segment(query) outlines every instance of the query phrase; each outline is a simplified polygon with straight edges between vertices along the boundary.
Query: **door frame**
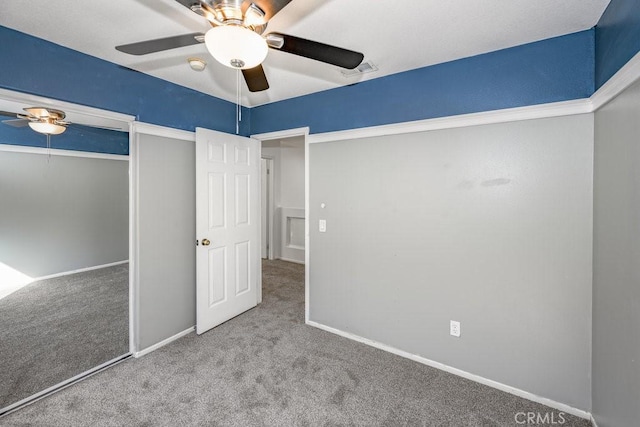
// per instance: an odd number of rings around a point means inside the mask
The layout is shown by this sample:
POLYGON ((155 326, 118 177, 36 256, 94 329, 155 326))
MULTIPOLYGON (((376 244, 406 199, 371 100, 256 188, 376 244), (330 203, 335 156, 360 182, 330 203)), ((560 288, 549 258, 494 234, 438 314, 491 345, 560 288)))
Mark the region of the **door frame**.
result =
MULTIPOLYGON (((262 154, 261 159, 267 160, 268 169, 270 173, 267 176, 267 198, 266 202, 267 210, 267 259, 270 260, 274 260, 274 251, 273 253, 274 246, 273 242, 274 214, 275 213, 274 206, 274 157, 272 156, 262 154)), ((262 232, 261 234, 261 240, 262 238, 262 232)))
MULTIPOLYGON (((309 300, 310 294, 309 290, 310 286, 309 280, 310 262, 310 245, 309 236, 310 232, 309 209, 309 127, 298 128, 251 135, 250 137, 260 141, 260 147, 264 141, 282 138, 297 137, 301 136, 304 138, 305 158, 305 209, 305 275, 305 323, 309 323, 309 300)), ((258 302, 262 302, 262 281, 257 292, 259 297, 258 302)))

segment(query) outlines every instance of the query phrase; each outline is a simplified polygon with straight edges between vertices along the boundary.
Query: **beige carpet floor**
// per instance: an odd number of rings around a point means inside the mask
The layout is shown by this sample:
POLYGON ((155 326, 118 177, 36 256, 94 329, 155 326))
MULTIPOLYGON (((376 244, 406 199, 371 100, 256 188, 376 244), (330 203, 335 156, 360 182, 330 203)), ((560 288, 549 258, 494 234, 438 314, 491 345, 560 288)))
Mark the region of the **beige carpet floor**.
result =
POLYGON ((0 408, 3 408, 124 354, 129 352, 129 289, 128 264, 123 264, 34 282, 0 300, 0 408))

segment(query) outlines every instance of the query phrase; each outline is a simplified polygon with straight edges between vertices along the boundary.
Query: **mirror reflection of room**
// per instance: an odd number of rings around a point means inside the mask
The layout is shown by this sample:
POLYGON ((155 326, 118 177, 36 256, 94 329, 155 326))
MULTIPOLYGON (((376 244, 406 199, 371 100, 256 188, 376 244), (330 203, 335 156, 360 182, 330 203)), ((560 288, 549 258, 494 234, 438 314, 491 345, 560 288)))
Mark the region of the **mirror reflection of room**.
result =
POLYGON ((17 116, 25 111, 0 102, 2 113, 0 128, 0 385, 0 408, 6 408, 129 353, 129 216, 128 132, 74 123, 65 124, 62 133, 50 136, 47 149, 47 135, 39 133, 17 116))

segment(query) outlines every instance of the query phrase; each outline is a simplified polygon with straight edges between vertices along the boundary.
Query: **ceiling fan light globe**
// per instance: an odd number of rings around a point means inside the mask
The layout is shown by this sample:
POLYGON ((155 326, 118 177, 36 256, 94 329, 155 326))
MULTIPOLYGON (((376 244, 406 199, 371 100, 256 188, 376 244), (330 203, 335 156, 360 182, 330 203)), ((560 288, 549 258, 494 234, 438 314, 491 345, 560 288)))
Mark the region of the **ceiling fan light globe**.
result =
POLYGON ((232 25, 212 27, 205 35, 205 45, 212 56, 219 62, 227 67, 239 69, 251 69, 261 64, 267 56, 268 48, 266 41, 258 34, 244 27, 232 25))
POLYGON ((44 122, 29 122, 28 124, 31 129, 39 133, 53 135, 57 135, 63 133, 66 129, 66 127, 54 123, 44 122))

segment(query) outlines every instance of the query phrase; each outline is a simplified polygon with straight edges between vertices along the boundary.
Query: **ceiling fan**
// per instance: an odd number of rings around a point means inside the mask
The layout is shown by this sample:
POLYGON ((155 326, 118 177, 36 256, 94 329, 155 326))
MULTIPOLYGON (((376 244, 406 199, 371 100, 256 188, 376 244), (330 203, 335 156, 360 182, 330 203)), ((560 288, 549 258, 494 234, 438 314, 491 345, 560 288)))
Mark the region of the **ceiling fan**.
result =
POLYGON ((63 133, 70 123, 63 120, 65 117, 65 113, 59 110, 42 107, 23 108, 28 114, 16 114, 4 111, 0 111, 0 115, 11 117, 18 117, 15 119, 5 120, 1 123, 15 127, 24 127, 28 126, 36 132, 49 135, 55 135, 63 133))
POLYGON ((208 50, 217 61, 228 67, 242 70, 243 75, 250 91, 255 92, 266 90, 269 86, 262 64, 267 55, 269 48, 316 60, 348 69, 355 69, 362 61, 365 56, 361 53, 322 43, 280 33, 270 33, 263 36, 269 20, 292 0, 175 0, 184 6, 208 20, 212 27, 205 33, 193 33, 117 46, 116 49, 127 54, 142 55, 196 44, 204 42, 208 50))

